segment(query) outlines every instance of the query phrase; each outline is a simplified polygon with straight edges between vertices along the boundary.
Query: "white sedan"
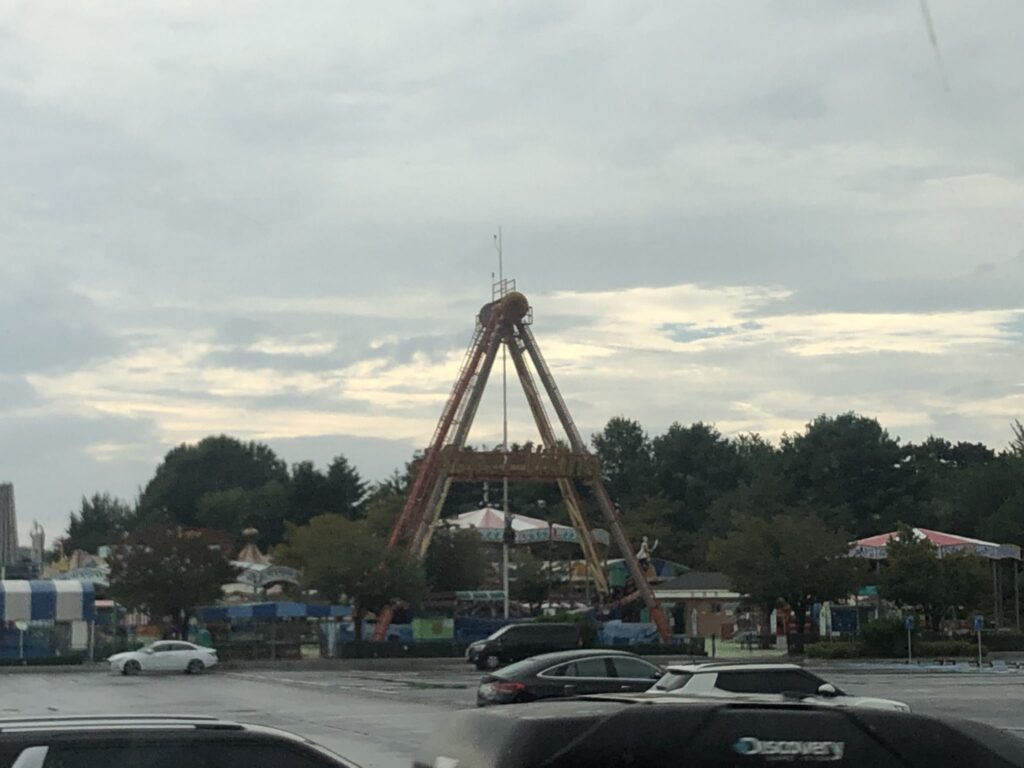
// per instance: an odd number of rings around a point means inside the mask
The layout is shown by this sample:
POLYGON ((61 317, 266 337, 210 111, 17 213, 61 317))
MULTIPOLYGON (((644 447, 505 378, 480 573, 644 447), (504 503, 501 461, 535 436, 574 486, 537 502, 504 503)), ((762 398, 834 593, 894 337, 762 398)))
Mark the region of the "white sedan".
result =
POLYGON ((646 694, 670 697, 681 696, 706 696, 751 699, 768 697, 774 700, 783 695, 826 706, 857 707, 898 711, 910 711, 910 707, 902 702, 886 699, 850 695, 796 664, 772 663, 761 664, 753 663, 698 663, 668 666, 665 674, 646 694))
POLYGON ((119 672, 124 675, 136 675, 144 671, 165 671, 186 672, 192 674, 199 674, 218 663, 217 650, 181 641, 159 641, 143 647, 135 651, 124 652, 112 655, 108 659, 111 665, 111 671, 119 672))

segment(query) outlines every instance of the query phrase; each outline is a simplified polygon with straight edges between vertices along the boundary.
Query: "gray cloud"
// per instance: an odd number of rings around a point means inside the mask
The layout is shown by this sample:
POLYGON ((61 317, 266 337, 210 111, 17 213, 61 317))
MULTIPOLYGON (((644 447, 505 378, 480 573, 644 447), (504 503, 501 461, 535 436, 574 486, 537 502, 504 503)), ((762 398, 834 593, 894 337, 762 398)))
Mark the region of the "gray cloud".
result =
MULTIPOLYGON (((837 8, 809 0, 778 4, 496 2, 402 9, 320 0, 297 14, 261 3, 244 13, 227 5, 74 6, 55 16, 28 5, 0 21, 0 142, 16 151, 0 153, 0 434, 0 464, 15 482, 24 516, 57 521, 81 494, 104 489, 130 495, 169 445, 222 430, 269 441, 290 461, 349 453, 368 477, 383 477, 429 436, 497 267, 490 234, 504 225, 507 271, 535 304, 535 329, 583 429, 597 430, 609 416, 625 412, 657 432, 673 420, 718 421, 725 431, 794 429, 821 411, 863 409, 909 440, 935 433, 1003 445, 1009 418, 1024 411, 1022 335, 1024 164, 1019 150, 1022 6, 1002 0, 983 11, 951 0, 930 2, 951 85, 945 92, 917 8, 875 0, 837 8)), ((500 422, 492 393, 481 407, 480 440, 493 442, 500 422)), ((521 425, 529 416, 518 399, 512 414, 521 425)))
POLYGON ((0 433, 0 454, 3 458, 3 475, 5 480, 14 482, 19 526, 24 533, 35 519, 43 525, 51 539, 60 534, 67 526, 69 512, 77 508, 81 496, 104 490, 131 500, 151 475, 161 454, 170 447, 162 443, 152 424, 140 420, 98 416, 85 418, 64 411, 21 413, 0 413, 4 426, 0 433))
POLYGON ((0 296, 0 373, 25 373, 37 371, 68 370, 95 360, 113 355, 122 349, 121 341, 98 326, 95 309, 88 300, 71 292, 61 285, 52 283, 38 273, 27 280, 9 280, 0 296))
POLYGON ((0 403, 4 404, 3 408, 10 409, 19 408, 32 403, 35 399, 35 393, 33 388, 24 378, 17 376, 0 375, 0 403))

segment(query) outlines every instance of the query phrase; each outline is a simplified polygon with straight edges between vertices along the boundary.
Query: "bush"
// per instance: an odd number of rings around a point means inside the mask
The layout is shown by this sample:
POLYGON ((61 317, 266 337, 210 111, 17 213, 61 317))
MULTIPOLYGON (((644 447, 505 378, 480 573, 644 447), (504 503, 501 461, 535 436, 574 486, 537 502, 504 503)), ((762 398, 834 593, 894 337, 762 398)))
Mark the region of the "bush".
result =
MULTIPOLYGON (((914 656, 922 657, 977 657, 977 644, 955 640, 944 640, 942 641, 915 641, 913 645, 914 656)), ((987 650, 983 645, 982 650, 983 655, 987 655, 987 650)))
POLYGON ((1006 633, 985 631, 983 635, 984 646, 993 651, 1024 651, 1024 635, 1015 633, 1006 633))
POLYGON ((904 628, 902 619, 895 617, 878 619, 865 624, 860 631, 860 642, 864 656, 885 657, 897 657, 906 654, 906 632, 904 628))
POLYGON ((846 659, 857 658, 863 655, 863 651, 862 644, 854 642, 821 642, 814 644, 809 644, 805 646, 805 654, 808 658, 825 659, 846 659))

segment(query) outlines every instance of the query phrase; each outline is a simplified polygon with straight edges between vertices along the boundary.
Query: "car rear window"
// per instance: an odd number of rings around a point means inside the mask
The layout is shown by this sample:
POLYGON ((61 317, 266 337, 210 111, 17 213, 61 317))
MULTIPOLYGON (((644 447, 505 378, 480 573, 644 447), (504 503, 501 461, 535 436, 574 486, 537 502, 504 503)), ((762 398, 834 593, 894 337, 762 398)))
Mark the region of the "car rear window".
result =
POLYGON ((663 691, 673 691, 683 688, 689 681, 693 677, 692 673, 684 672, 678 672, 669 670, 654 686, 654 690, 663 691))
POLYGON ((502 668, 499 673, 501 677, 514 678, 526 674, 533 674, 537 667, 537 661, 534 657, 510 664, 502 668))
POLYGON ((255 768, 320 768, 330 763, 320 761, 283 745, 228 742, 175 743, 160 741, 133 741, 114 744, 67 744, 51 747, 43 768, 255 768))
POLYGON ((178 768, 182 766, 195 765, 195 755, 192 746, 187 743, 132 741, 115 744, 62 744, 51 747, 43 768, 137 768, 178 768))
POLYGON ((603 656, 599 658, 594 658, 580 659, 567 666, 564 676, 605 678, 611 676, 606 664, 606 660, 603 656))
POLYGON ((804 674, 798 670, 753 670, 749 671, 720 672, 717 677, 716 688, 725 691, 739 693, 755 693, 778 694, 790 692, 805 694, 815 694, 820 683, 814 677, 804 674))
POLYGON ((613 657, 611 660, 617 676, 620 678, 653 680, 654 676, 658 673, 658 669, 652 665, 642 660, 628 657, 613 657))

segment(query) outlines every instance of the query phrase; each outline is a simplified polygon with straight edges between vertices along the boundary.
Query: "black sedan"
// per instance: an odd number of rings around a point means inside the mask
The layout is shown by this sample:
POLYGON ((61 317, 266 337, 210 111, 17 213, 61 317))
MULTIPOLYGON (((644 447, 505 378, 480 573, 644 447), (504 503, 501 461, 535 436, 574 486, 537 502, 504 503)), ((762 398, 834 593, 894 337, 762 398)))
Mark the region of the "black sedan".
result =
POLYGON ((652 687, 662 673, 660 668, 638 656, 622 651, 572 650, 534 656, 483 676, 477 692, 477 706, 526 702, 542 699, 614 692, 642 692, 652 687))

